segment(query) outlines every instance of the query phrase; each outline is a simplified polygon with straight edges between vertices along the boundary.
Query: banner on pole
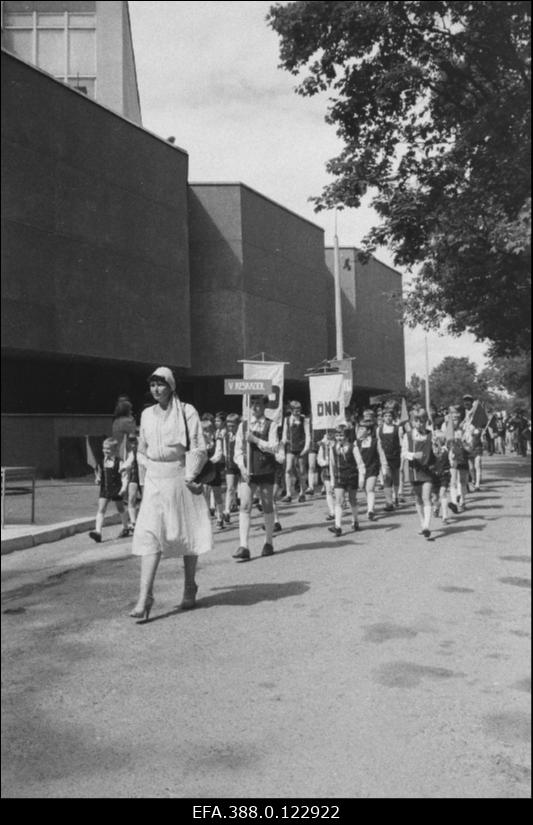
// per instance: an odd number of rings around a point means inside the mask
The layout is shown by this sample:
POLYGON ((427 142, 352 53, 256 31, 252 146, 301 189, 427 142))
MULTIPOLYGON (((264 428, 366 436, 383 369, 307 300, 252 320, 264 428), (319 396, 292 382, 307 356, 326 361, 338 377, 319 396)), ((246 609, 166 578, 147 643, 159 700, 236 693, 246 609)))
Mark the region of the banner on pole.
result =
POLYGON ((343 376, 344 382, 344 406, 345 408, 349 406, 353 392, 353 363, 352 359, 335 359, 331 361, 331 366, 336 367, 343 376))
MULTIPOLYGON (((280 362, 245 361, 243 364, 243 379, 247 381, 267 381, 271 382, 271 390, 267 393, 263 393, 269 395, 269 401, 265 411, 265 417, 275 422, 277 426, 281 426, 283 418, 283 401, 284 379, 284 370, 285 364, 280 362)), ((248 419, 248 400, 249 396, 243 395, 243 416, 248 419)))
POLYGON ((344 377, 342 373, 327 374, 310 376, 311 416, 314 430, 327 429, 332 429, 345 421, 344 386, 344 377))
POLYGON ((487 426, 488 422, 488 416, 484 408, 477 399, 474 403, 470 420, 475 427, 479 429, 483 429, 487 426))

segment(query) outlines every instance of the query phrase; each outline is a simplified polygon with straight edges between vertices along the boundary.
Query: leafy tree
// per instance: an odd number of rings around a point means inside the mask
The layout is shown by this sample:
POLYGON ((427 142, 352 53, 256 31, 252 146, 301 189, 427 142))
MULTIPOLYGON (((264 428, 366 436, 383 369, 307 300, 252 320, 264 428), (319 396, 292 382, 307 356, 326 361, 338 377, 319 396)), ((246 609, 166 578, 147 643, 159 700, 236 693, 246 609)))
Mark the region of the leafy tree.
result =
POLYGON ((484 381, 478 376, 477 365, 466 357, 459 358, 448 356, 436 367, 431 372, 429 378, 431 402, 438 407, 461 403, 463 395, 468 393, 485 403, 493 404, 494 397, 487 387, 484 381))
POLYGON ((480 340, 491 340, 494 355, 516 354, 530 345, 530 42, 531 2, 410 2, 319 2, 315 0, 273 6, 266 20, 280 36, 281 66, 295 75, 307 70, 296 91, 307 97, 327 90, 332 93, 327 118, 344 142, 344 151, 326 166, 335 179, 315 201, 317 210, 339 206, 358 207, 368 185, 374 192, 372 204, 382 220, 363 241, 366 253, 385 243, 392 247, 396 264, 417 271, 405 303, 406 321, 429 328, 446 322, 451 333, 471 332, 480 340))
POLYGON ((505 407, 512 408, 517 406, 531 409, 531 355, 525 353, 513 358, 491 358, 487 366, 480 375, 480 379, 489 387, 496 392, 505 392, 509 394, 505 407))

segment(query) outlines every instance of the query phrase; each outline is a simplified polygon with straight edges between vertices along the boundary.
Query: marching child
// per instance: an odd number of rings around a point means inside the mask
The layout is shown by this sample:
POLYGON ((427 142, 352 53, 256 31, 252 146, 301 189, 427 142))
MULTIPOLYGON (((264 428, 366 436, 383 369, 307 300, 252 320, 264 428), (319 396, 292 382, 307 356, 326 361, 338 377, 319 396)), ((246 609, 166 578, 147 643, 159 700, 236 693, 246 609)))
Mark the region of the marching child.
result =
POLYGON ((331 453, 335 444, 335 430, 327 430, 318 445, 317 463, 321 469, 321 475, 325 490, 328 513, 326 517, 326 521, 335 521, 335 496, 331 468, 332 458, 331 453))
POLYGON ((429 539, 431 535, 430 527, 432 511, 431 497, 433 485, 432 469, 435 459, 432 447, 432 433, 427 429, 428 419, 427 411, 418 408, 412 416, 412 430, 405 434, 402 445, 402 456, 408 463, 409 475, 415 499, 415 505, 420 521, 421 529, 420 534, 429 539))
POLYGON ((330 469, 335 499, 334 511, 335 517, 335 524, 327 529, 337 537, 342 536, 342 515, 345 496, 348 496, 352 519, 352 531, 359 531, 357 496, 357 491, 364 479, 365 467, 357 447, 350 439, 350 428, 344 424, 340 424, 335 431, 335 443, 330 451, 331 460, 330 469))
POLYGON ((389 512, 399 505, 399 493, 401 453, 400 427, 394 423, 394 405, 389 404, 384 407, 382 424, 378 429, 378 446, 382 470, 386 503, 384 509, 389 512))
POLYGON ((307 471, 306 457, 309 451, 310 443, 310 433, 309 420, 303 416, 300 401, 290 401, 290 415, 285 418, 282 436, 282 441, 286 449, 286 495, 283 501, 290 503, 294 494, 295 475, 299 485, 299 491, 298 502, 304 502, 306 485, 307 471))
POLYGON ((446 445, 446 435, 440 431, 433 434, 433 450, 435 457, 435 462, 432 469, 434 479, 432 492, 433 514, 438 517, 440 513, 443 525, 448 523, 448 500, 451 472, 448 451, 446 445))
POLYGON ((374 417, 372 411, 365 411, 357 433, 356 445, 361 456, 365 469, 365 475, 364 488, 366 493, 367 505, 367 515, 370 521, 375 520, 375 491, 377 479, 380 471, 380 459, 377 436, 375 432, 374 417))
POLYGON ((460 409, 456 406, 451 406, 449 417, 449 431, 447 435, 447 446, 449 455, 451 471, 450 489, 451 499, 449 506, 452 512, 464 512, 468 483, 469 466, 468 453, 464 441, 464 435, 461 421, 462 417, 460 409))
POLYGON ((240 472, 234 458, 236 435, 240 420, 240 416, 235 413, 230 413, 226 419, 226 426, 223 441, 223 450, 225 458, 225 465, 226 487, 225 502, 223 516, 225 523, 229 524, 231 520, 231 514, 237 506, 237 487, 240 476, 240 472))
POLYGON ((126 471, 120 471, 119 444, 115 438, 107 438, 102 444, 103 454, 102 463, 97 466, 95 473, 95 483, 100 485, 98 505, 95 527, 88 535, 99 544, 102 540, 102 530, 105 512, 110 501, 114 501, 122 520, 123 528, 118 538, 124 538, 129 536, 128 516, 123 500, 127 487, 128 476, 126 471))
POLYGON ((216 432, 214 422, 209 414, 203 414, 201 424, 207 449, 207 456, 216 469, 215 478, 208 484, 204 484, 204 492, 208 506, 212 509, 210 506, 213 499, 216 521, 216 525, 220 530, 224 529, 222 485, 222 477, 221 473, 223 458, 222 439, 216 437, 216 432))
POLYGON ((277 428, 274 422, 265 417, 265 409, 269 396, 251 396, 250 401, 251 420, 240 423, 237 433, 234 458, 240 470, 241 480, 239 491, 240 502, 239 525, 240 547, 231 555, 240 562, 250 560, 249 537, 252 505, 254 492, 259 492, 264 520, 266 539, 260 556, 270 556, 274 554, 273 539, 275 518, 273 503, 273 491, 276 469, 276 455, 279 446, 277 428))
POLYGON ((120 466, 121 471, 127 472, 127 506, 129 518, 128 529, 131 536, 134 532, 137 514, 137 506, 139 494, 142 494, 142 482, 141 484, 142 473, 137 456, 138 439, 137 434, 129 434, 126 437, 126 457, 120 466))

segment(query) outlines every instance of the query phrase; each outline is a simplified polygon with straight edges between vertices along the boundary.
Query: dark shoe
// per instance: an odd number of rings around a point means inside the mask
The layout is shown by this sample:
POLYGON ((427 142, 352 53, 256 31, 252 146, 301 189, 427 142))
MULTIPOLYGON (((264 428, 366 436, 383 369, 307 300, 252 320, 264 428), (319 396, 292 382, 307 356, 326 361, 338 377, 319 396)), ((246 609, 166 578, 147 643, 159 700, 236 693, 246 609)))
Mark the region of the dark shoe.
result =
POLYGON ((89 537, 93 539, 95 542, 99 543, 102 541, 102 537, 100 532, 96 531, 93 531, 89 532, 89 537))
POLYGON ((248 548, 243 547, 239 547, 237 551, 231 555, 233 558, 242 561, 250 559, 250 552, 248 548))
POLYGON ((392 504, 386 504, 384 508, 385 513, 386 512, 390 512, 394 511, 394 505, 392 504))
POLYGON ((118 538, 125 538, 130 536, 130 528, 123 528, 121 532, 119 533, 118 538))
POLYGON ((353 523, 352 521, 352 528, 354 532, 356 532, 360 530, 360 525, 358 521, 354 521, 353 523))
POLYGON ((423 531, 422 529, 422 534, 426 539, 430 538, 431 534, 431 531, 428 529, 424 529, 423 531))
POLYGON ((314 489, 312 488, 307 488, 305 491, 305 495, 313 496, 314 494, 314 489))
POLYGON ((274 549, 272 545, 268 543, 265 543, 262 550, 261 555, 262 557, 274 555, 274 549))
POLYGON ((279 522, 275 522, 273 530, 274 533, 277 533, 282 531, 282 527, 280 523, 279 522))
POLYGON ((335 516, 330 514, 329 514, 325 517, 325 521, 333 521, 335 520, 335 516))
POLYGON ((231 522, 231 520, 230 513, 224 513, 223 516, 224 521, 226 524, 230 524, 231 522))
POLYGON ((457 514, 458 512, 458 508, 456 504, 452 502, 449 502, 448 504, 448 508, 450 509, 452 513, 457 514))
POLYGON ((298 497, 298 502, 301 503, 305 502, 306 500, 305 494, 301 493, 298 497))
POLYGON ((340 537, 342 534, 342 529, 334 526, 330 526, 332 527, 328 527, 328 531, 329 531, 335 535, 336 537, 340 537))
POLYGON ((369 511, 371 512, 368 512, 368 519, 371 521, 375 521, 376 519, 376 517, 373 511, 369 511))
POLYGON ((225 525, 224 519, 222 517, 221 519, 217 519, 216 523, 216 527, 220 530, 224 529, 225 525))
POLYGON ((292 502, 292 498, 290 495, 286 495, 280 500, 284 503, 290 503, 292 502))
POLYGON ((214 517, 216 512, 214 508, 209 508, 209 513, 211 517, 214 517))

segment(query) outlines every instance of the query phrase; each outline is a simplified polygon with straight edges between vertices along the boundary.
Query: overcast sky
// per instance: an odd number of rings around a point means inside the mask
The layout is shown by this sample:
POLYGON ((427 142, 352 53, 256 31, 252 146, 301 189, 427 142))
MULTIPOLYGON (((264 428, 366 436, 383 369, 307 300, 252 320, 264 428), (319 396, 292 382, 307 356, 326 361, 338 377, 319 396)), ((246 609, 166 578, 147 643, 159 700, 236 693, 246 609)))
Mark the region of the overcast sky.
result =
MULTIPOLYGON (((204 2, 169 2, 130 0, 129 4, 144 127, 164 138, 174 135, 177 145, 189 152, 190 181, 242 182, 323 228, 327 246, 333 244, 334 222, 333 213, 315 213, 309 197, 319 195, 329 180, 325 170, 326 161, 340 153, 342 146, 333 128, 324 122, 328 95, 306 99, 294 93, 297 79, 279 68, 279 39, 264 19, 272 3, 259 0, 208 0, 204 2)), ((446 356, 468 357, 482 367, 485 348, 470 336, 454 338, 429 334, 430 370, 446 356)), ((367 203, 358 210, 345 210, 338 214, 338 233, 341 246, 357 246, 377 218, 367 203)), ((425 374, 424 331, 405 330, 407 380, 412 373, 425 374)), ((385 248, 375 256, 393 266, 391 256, 385 248)))

